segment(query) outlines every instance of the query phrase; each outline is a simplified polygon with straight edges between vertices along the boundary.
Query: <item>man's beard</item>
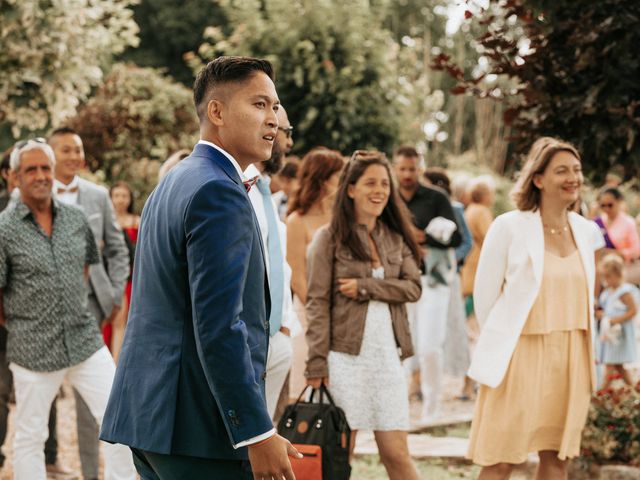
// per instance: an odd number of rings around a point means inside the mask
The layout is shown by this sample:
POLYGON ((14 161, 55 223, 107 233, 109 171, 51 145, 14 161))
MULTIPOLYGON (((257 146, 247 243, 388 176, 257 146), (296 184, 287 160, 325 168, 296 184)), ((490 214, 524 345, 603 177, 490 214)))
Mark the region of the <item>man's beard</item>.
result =
POLYGON ((284 152, 280 149, 278 145, 274 143, 272 150, 272 154, 270 158, 262 163, 264 173, 269 175, 273 175, 279 172, 282 166, 284 157, 284 152))

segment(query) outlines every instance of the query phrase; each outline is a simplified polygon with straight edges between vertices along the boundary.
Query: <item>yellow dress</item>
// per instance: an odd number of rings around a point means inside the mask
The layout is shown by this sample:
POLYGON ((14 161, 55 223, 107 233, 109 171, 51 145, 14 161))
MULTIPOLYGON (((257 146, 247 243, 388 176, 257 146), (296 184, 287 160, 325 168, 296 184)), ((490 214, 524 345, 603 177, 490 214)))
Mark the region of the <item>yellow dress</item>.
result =
POLYGON ((566 257, 560 257, 545 251, 543 277, 540 291, 517 343, 503 382, 496 389, 481 385, 476 403, 467 457, 482 466, 504 463, 518 464, 526 461, 529 453, 544 450, 555 450, 561 460, 579 455, 581 434, 586 421, 592 390, 596 384, 588 308, 588 285, 578 250, 566 257))

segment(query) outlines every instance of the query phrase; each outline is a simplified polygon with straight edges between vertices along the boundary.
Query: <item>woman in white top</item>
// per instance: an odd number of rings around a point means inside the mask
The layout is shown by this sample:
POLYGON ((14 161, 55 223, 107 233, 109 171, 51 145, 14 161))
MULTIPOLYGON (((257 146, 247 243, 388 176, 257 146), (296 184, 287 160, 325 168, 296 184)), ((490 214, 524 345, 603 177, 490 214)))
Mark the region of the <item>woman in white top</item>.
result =
POLYGON ((483 467, 479 479, 509 479, 514 464, 524 462, 530 452, 538 452, 540 459, 537 480, 566 479, 566 459, 579 455, 581 433, 586 421, 591 394, 596 387, 592 339, 594 315, 595 251, 603 246, 603 239, 595 224, 570 211, 579 196, 583 178, 579 154, 573 145, 546 136, 534 143, 513 194, 518 209, 498 217, 489 229, 481 252, 474 288, 475 310, 482 329, 468 375, 481 384, 472 425, 468 457, 483 467))

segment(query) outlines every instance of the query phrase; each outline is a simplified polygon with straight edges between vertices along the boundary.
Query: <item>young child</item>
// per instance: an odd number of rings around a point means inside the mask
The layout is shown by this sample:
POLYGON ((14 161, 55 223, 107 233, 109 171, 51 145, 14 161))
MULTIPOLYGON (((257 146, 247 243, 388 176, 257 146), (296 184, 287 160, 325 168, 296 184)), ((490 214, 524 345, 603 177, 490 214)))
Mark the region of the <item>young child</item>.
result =
POLYGON ((634 363, 637 357, 635 336, 634 319, 637 312, 636 302, 637 294, 637 288, 631 284, 624 282, 624 262, 617 254, 609 254, 602 259, 599 265, 601 276, 605 287, 599 297, 599 304, 601 308, 596 311, 596 316, 600 321, 600 362, 606 366, 605 379, 601 388, 608 388, 615 374, 619 374, 628 385, 632 385, 631 375, 624 367, 624 363, 634 363))

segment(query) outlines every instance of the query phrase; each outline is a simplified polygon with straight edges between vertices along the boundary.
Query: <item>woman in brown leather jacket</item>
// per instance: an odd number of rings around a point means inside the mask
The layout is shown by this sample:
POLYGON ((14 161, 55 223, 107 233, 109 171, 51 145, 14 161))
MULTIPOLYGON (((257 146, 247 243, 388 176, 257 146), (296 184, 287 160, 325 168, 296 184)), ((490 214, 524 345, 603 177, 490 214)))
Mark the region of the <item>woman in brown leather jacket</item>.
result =
POLYGON ((306 306, 308 328, 306 336, 309 348, 306 376, 309 384, 316 388, 331 381, 331 391, 336 402, 343 409, 354 432, 351 445, 352 450, 357 429, 373 430, 382 460, 390 479, 412 480, 419 478, 408 451, 409 410, 406 377, 400 361, 414 354, 404 302, 417 301, 421 293, 420 272, 416 260, 420 258, 419 249, 412 236, 408 212, 396 192, 387 160, 381 153, 357 151, 345 168, 341 177, 331 224, 319 230, 312 241, 308 261, 308 296, 306 306))

